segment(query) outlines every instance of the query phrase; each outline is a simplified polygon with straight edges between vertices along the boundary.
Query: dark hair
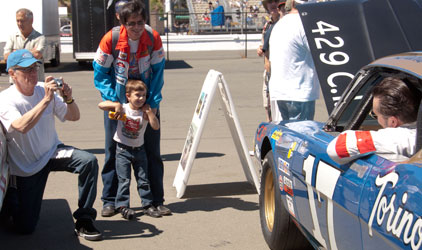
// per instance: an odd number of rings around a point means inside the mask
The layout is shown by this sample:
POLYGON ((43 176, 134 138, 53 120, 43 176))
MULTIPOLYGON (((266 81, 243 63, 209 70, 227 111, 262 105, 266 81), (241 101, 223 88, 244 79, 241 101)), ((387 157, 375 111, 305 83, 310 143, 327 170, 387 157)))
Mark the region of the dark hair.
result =
POLYGON ((123 25, 125 25, 130 17, 130 16, 134 15, 137 16, 141 16, 145 22, 147 21, 147 17, 144 3, 138 0, 132 0, 127 3, 123 5, 120 9, 118 15, 119 13, 120 23, 123 25))
POLYGON ((380 83, 376 85, 372 91, 374 97, 379 98, 380 110, 381 115, 388 116, 393 116, 397 117, 404 123, 408 123, 416 121, 418 108, 420 101, 420 95, 419 90, 412 88, 406 84, 403 80, 393 77, 388 77, 383 79, 380 83))
POLYGON ((131 92, 136 91, 147 91, 147 87, 145 83, 143 81, 134 79, 129 79, 126 84, 126 93, 130 94, 131 92))
POLYGON ((266 11, 269 12, 268 7, 267 9, 267 4, 275 2, 276 3, 277 3, 281 0, 263 0, 262 3, 263 6, 266 11))

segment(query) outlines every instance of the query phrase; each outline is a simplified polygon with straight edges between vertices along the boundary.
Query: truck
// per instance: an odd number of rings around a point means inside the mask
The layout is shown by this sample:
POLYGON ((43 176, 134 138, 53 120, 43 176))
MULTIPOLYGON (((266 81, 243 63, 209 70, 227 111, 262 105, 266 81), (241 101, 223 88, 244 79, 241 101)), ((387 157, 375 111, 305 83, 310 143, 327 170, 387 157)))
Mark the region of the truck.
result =
POLYGON ((109 0, 71 0, 72 14, 72 23, 73 45, 73 56, 78 63, 82 64, 93 60, 97 49, 100 42, 105 33, 114 27, 118 23, 115 17, 114 2, 109 6, 109 0))
POLYGON ((19 31, 16 22, 16 11, 21 8, 25 8, 31 10, 34 16, 33 23, 33 28, 45 36, 47 45, 43 54, 44 62, 50 62, 54 66, 58 66, 60 63, 60 44, 59 25, 58 2, 57 0, 14 0, 3 5, 0 9, 0 16, 3 24, 1 33, 0 34, 0 64, 5 64, 3 55, 6 42, 9 38, 9 36, 19 31))

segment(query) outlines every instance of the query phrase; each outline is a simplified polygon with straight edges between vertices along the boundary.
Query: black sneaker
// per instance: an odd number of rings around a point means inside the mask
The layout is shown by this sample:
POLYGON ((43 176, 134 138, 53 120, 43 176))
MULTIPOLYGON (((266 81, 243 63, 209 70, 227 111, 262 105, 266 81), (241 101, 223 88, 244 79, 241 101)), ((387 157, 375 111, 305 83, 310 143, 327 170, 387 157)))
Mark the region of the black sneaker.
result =
POLYGON ((93 220, 89 218, 81 218, 76 221, 75 226, 75 234, 87 240, 93 241, 97 241, 102 239, 102 236, 101 232, 99 232, 98 228, 97 230, 93 224, 93 220))

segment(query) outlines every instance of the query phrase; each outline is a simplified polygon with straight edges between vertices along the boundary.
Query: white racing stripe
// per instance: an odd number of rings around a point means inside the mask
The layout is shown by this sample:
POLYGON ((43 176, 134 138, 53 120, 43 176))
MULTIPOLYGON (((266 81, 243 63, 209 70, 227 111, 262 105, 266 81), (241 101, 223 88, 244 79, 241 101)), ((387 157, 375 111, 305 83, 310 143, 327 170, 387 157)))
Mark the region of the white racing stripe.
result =
POLYGON ((312 172, 315 159, 312 155, 308 155, 310 156, 304 161, 303 170, 305 173, 305 181, 307 185, 308 198, 310 207, 311 215, 313 222, 314 229, 313 230, 313 234, 316 240, 321 243, 324 248, 327 248, 327 245, 321 233, 320 226, 318 221, 318 217, 317 215, 315 202, 313 189, 311 185, 312 177, 312 172))

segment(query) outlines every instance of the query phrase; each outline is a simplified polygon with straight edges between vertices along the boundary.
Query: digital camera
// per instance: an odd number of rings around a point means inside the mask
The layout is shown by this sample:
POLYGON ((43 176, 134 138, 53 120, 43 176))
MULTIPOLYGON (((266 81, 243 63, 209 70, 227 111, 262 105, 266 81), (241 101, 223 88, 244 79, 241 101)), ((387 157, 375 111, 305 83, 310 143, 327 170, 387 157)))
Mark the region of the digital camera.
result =
POLYGON ((63 88, 63 80, 59 78, 54 78, 54 80, 56 83, 59 89, 60 87, 60 89, 63 88))

